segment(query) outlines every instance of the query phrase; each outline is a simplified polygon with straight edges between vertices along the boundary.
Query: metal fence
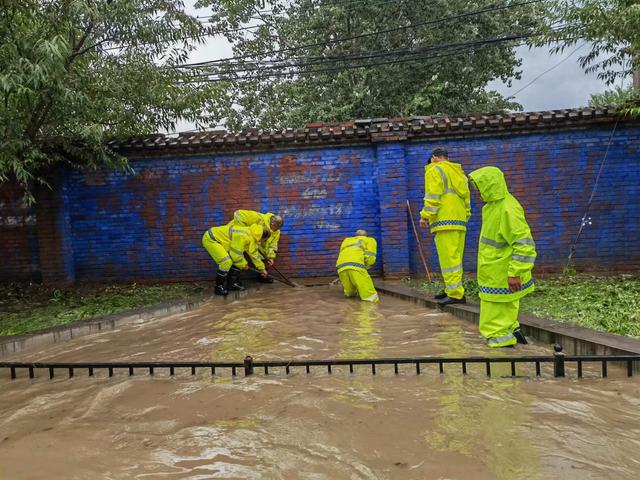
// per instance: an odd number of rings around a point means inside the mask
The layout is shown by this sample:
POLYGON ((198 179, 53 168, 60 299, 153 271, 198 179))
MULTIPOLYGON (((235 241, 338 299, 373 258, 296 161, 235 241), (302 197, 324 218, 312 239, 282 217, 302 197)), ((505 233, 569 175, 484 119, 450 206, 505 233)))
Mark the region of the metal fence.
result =
POLYGON ((138 374, 154 375, 157 370, 168 371, 170 376, 174 376, 177 370, 189 369, 192 375, 204 370, 214 375, 225 372, 235 376, 241 375, 248 376, 260 373, 267 375, 275 369, 283 369, 286 375, 296 372, 304 372, 308 374, 320 370, 332 375, 334 367, 348 367, 349 373, 360 371, 365 367, 375 376, 381 366, 392 366, 395 374, 405 373, 409 369, 419 375, 430 366, 437 366, 438 374, 459 373, 467 375, 469 364, 483 364, 486 377, 492 377, 492 366, 499 364, 509 364, 511 376, 518 376, 518 365, 526 364, 535 367, 535 376, 542 377, 542 365, 553 366, 553 377, 560 378, 567 376, 567 366, 575 365, 576 376, 581 379, 584 375, 583 366, 587 364, 598 364, 601 377, 607 377, 609 362, 620 363, 626 366, 627 377, 633 377, 634 362, 640 362, 640 355, 565 355, 560 347, 556 345, 554 354, 547 356, 479 357, 429 357, 407 358, 306 360, 276 361, 255 361, 250 355, 241 362, 75 362, 40 362, 28 363, 8 362, 0 363, 0 370, 8 368, 11 379, 17 379, 19 371, 27 371, 29 378, 36 378, 36 370, 48 370, 49 379, 53 379, 60 370, 66 371, 69 377, 73 377, 79 371, 86 371, 89 376, 94 376, 95 371, 106 371, 109 377, 113 377, 115 372, 125 370, 131 376, 138 374))

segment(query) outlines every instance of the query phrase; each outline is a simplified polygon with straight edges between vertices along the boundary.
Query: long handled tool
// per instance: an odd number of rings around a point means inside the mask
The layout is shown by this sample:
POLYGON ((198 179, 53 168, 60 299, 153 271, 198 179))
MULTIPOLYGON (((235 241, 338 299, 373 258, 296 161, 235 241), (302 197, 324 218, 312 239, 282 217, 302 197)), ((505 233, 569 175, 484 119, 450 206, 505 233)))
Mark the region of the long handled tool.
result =
POLYGON ((276 271, 282 278, 288 284, 293 287, 300 287, 302 286, 292 281, 288 278, 281 272, 278 269, 275 265, 269 265, 269 267, 276 271))
POLYGON ((409 200, 406 201, 406 202, 414 233, 419 249, 420 256, 427 276, 430 283, 432 280, 432 278, 424 257, 422 245, 416 227, 413 216, 412 211, 409 200))
MULTIPOLYGON (((297 286, 292 283, 285 280, 287 279, 281 279, 277 277, 273 276, 270 276, 273 280, 291 287, 295 287, 297 286)), ((251 267, 249 269, 257 273, 261 273, 261 271, 251 267)))

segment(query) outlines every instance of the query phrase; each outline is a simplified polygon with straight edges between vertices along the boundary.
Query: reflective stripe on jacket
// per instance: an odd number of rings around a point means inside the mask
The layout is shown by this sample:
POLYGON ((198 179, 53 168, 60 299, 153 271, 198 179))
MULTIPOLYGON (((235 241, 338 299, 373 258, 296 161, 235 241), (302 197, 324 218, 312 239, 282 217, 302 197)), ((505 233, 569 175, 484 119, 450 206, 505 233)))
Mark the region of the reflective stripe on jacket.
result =
POLYGON ((363 236, 346 237, 341 244, 340 251, 336 265, 338 273, 344 270, 352 269, 365 271, 375 263, 377 254, 377 243, 374 238, 363 236))
POLYGON ((225 225, 210 228, 209 232, 215 239, 219 243, 228 251, 234 265, 239 268, 244 268, 248 265, 244 255, 245 252, 249 254, 255 266, 258 270, 264 270, 265 268, 262 258, 258 250, 258 243, 262 236, 262 226, 257 225, 247 226, 238 225, 234 220, 225 225))
POLYGON ((461 230, 466 231, 466 224, 471 214, 470 205, 470 195, 467 178, 459 164, 447 161, 429 163, 425 168, 425 189, 424 206, 420 213, 421 217, 429 221, 431 233, 435 233, 442 230, 461 230))
POLYGON ((536 257, 535 245, 521 205, 508 191, 502 171, 495 167, 483 167, 471 173, 469 177, 475 184, 486 204, 482 210, 482 225, 479 239, 477 276, 481 299, 494 302, 508 302, 521 298, 534 290, 532 271, 536 257), (519 291, 511 292, 508 285, 508 277, 519 277, 522 285, 519 291))
POLYGON ((270 232, 270 237, 264 241, 260 242, 260 250, 264 257, 272 260, 276 258, 278 249, 278 244, 280 237, 280 230, 271 231, 271 218, 275 215, 272 213, 268 213, 264 214, 256 211, 240 209, 234 212, 234 221, 240 225, 246 226, 257 225, 266 227, 270 232))

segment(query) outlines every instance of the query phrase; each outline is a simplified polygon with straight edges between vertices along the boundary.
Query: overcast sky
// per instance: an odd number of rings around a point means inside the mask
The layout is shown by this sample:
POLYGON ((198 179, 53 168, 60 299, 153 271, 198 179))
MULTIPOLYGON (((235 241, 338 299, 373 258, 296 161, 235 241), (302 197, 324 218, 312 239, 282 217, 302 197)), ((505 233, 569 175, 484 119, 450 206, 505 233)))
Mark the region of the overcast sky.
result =
MULTIPOLYGON (((587 105, 590 95, 594 93, 599 93, 609 88, 593 74, 587 75, 577 63, 578 57, 588 51, 588 47, 584 46, 568 58, 575 48, 558 55, 550 55, 547 48, 537 48, 519 47, 516 52, 523 60, 521 69, 523 73, 521 80, 514 80, 510 89, 499 81, 491 82, 487 88, 497 90, 505 96, 515 95, 515 100, 522 105, 525 111, 537 111, 579 107, 587 105), (533 83, 519 92, 517 92, 535 79, 533 83), (557 65, 558 66, 544 74, 544 72, 557 65), (543 74, 539 79, 535 78, 543 74)), ((196 62, 221 58, 232 56, 231 46, 222 38, 212 38, 191 55, 191 60, 196 62)), ((178 131, 190 130, 194 126, 181 122, 177 127, 178 131)), ((199 15, 207 15, 206 11, 196 11, 191 8, 191 13, 199 15)), ((194 0, 185 2, 192 5, 194 0)))

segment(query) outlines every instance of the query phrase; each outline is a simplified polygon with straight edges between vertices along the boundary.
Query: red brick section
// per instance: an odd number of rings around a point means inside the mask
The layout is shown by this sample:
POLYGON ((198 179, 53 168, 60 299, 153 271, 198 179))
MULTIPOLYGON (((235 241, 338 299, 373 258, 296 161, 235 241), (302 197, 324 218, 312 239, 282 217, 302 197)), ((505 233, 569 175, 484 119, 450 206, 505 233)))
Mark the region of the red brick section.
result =
POLYGON ((65 178, 61 175, 57 175, 50 183, 52 188, 40 187, 36 193, 36 202, 37 232, 41 274, 43 283, 48 284, 58 284, 73 283, 75 279, 73 268, 73 257, 71 248, 72 236, 68 223, 68 214, 64 197, 63 182, 65 178))
POLYGON ((23 190, 18 186, 12 183, 5 183, 0 186, 0 257, 2 261, 2 267, 0 271, 0 281, 18 281, 37 280, 39 275, 38 268, 35 223, 35 217, 23 201, 23 190))

